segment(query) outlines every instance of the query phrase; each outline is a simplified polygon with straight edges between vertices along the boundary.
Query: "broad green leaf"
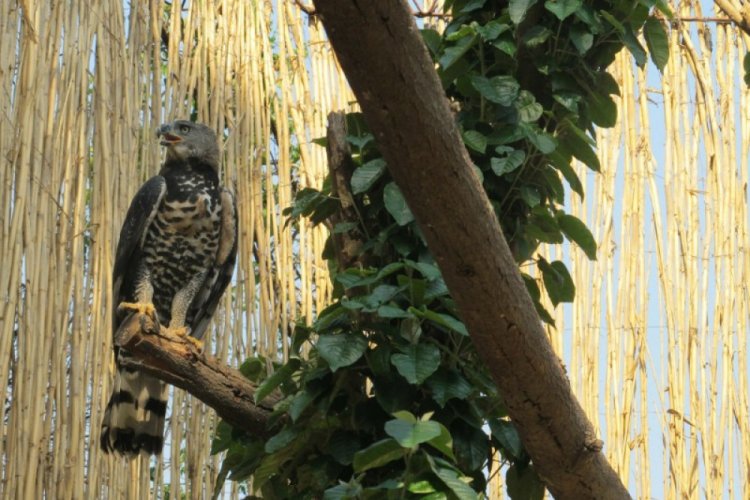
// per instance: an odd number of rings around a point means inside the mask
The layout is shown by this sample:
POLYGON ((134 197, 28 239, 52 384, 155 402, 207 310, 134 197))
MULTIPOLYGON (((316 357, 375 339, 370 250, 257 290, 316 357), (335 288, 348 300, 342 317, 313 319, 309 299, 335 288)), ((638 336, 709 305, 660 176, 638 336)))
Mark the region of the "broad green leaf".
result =
POLYGON ((516 428, 512 422, 498 419, 492 419, 488 421, 492 435, 495 437, 509 457, 514 461, 520 459, 524 449, 516 428))
POLYGON ((645 50, 638 40, 637 38, 629 27, 625 32, 621 34, 621 39, 633 56, 636 62, 639 67, 644 67, 647 61, 647 55, 645 50))
POLYGON ((483 40, 488 41, 496 39, 502 33, 509 30, 510 26, 506 24, 502 23, 497 19, 495 19, 482 26, 477 26, 476 30, 483 40))
POLYGON ((440 429, 440 434, 427 442, 430 445, 455 462, 456 458, 453 452, 453 441, 449 431, 444 425, 438 422, 434 422, 437 423, 440 429))
POLYGON ((389 305, 381 305, 377 311, 378 316, 385 318, 409 318, 414 316, 409 312, 397 307, 389 305))
POLYGON ((617 117, 617 108, 613 99, 608 95, 604 95, 597 92, 589 92, 588 112, 591 119, 595 124, 605 128, 613 127, 616 123, 617 117))
POLYGON ((582 131, 570 123, 568 123, 563 136, 559 139, 561 144, 574 156, 594 171, 599 171, 601 167, 598 157, 591 146, 592 140, 582 131))
POLYGON ((521 197, 528 206, 532 208, 537 206, 541 201, 541 196, 538 190, 533 186, 528 185, 524 185, 519 189, 521 197))
POLYGON ((454 370, 449 370, 441 368, 437 372, 427 379, 426 383, 432 394, 433 399, 442 407, 452 398, 463 399, 467 398, 473 391, 473 387, 461 374, 454 370))
POLYGON ((512 500, 542 500, 544 496, 544 486, 531 465, 520 470, 516 465, 512 465, 506 473, 506 481, 508 494, 512 500))
POLYGON ((353 465, 354 471, 359 473, 374 468, 379 467, 402 457, 406 454, 407 449, 400 446, 398 442, 392 438, 388 438, 377 442, 354 454, 353 465))
POLYGON ((323 500, 345 500, 359 498, 363 490, 362 486, 354 479, 349 483, 341 483, 325 490, 323 494, 323 500))
POLYGON ((521 122, 518 126, 525 138, 535 146, 541 152, 545 154, 549 154, 554 151, 557 146, 556 140, 549 135, 539 130, 537 126, 529 123, 521 122))
POLYGON ((274 453, 290 444, 299 434, 299 430, 294 427, 286 427, 278 433, 265 442, 264 451, 270 454, 274 453))
POLYGON ((421 29, 420 32, 422 36, 423 40, 433 56, 433 57, 438 55, 442 41, 442 37, 438 31, 431 29, 421 29))
POLYGON ((597 247, 596 242, 591 232, 581 220, 574 216, 566 214, 559 214, 557 218, 559 226, 568 239, 576 243, 584 252, 590 260, 596 260, 596 253, 597 247))
POLYGON ((307 390, 304 390, 295 395, 289 406, 288 412, 293 422, 297 420, 302 413, 309 405, 313 401, 314 397, 312 393, 307 390))
POLYGON ((400 226, 403 226, 413 221, 414 217, 405 200, 400 190, 396 184, 392 182, 384 188, 384 203, 387 210, 400 226))
POLYGON ((403 353, 399 353, 391 355, 391 362, 396 368, 398 372, 412 384, 421 384, 431 375, 436 371, 440 363, 440 351, 438 347, 432 344, 427 344, 422 343, 414 345, 414 344, 408 346, 403 353))
POLYGON ((582 6, 582 0, 547 0, 545 3, 545 8, 554 14, 561 21, 577 11, 582 6))
POLYGON ((467 36, 472 35, 476 33, 476 31, 472 25, 464 24, 458 29, 447 34, 445 38, 446 40, 451 42, 456 41, 467 36))
POLYGON ((260 402, 275 389, 281 384, 290 379, 291 375, 300 367, 300 360, 297 358, 290 358, 288 362, 277 370, 260 384, 254 395, 254 399, 256 403, 260 402))
POLYGON ((575 25, 570 30, 570 38, 580 55, 586 54, 593 44, 593 34, 583 26, 575 25))
POLYGON ((368 191, 372 186, 382 175, 386 168, 386 164, 385 160, 381 158, 377 158, 368 162, 356 169, 352 175, 351 181, 352 191, 353 194, 359 194, 368 191))
POLYGON ((498 158, 496 157, 491 158, 491 169, 496 175, 500 176, 513 171, 517 168, 522 165, 525 159, 525 150, 514 150, 507 155, 507 156, 498 158))
POLYGON ((668 38, 662 23, 656 18, 651 17, 646 20, 643 31, 644 37, 646 41, 649 52, 654 63, 661 73, 668 62, 669 55, 668 38))
POLYGON ((507 76, 496 76, 491 78, 475 75, 471 80, 473 86, 481 95, 490 101, 505 106, 511 106, 519 93, 520 85, 513 77, 507 76))
POLYGON ((264 363, 258 357, 252 357, 245 360, 241 365, 239 369, 243 376, 254 382, 258 382, 259 379, 265 367, 264 363))
MULTIPOLYGON (((427 480, 419 480, 421 481, 416 481, 409 484, 408 489, 409 493, 419 494, 423 495, 436 492, 436 490, 432 483, 427 480)), ((423 496, 419 498, 424 498, 423 496)))
POLYGON ((435 473, 456 496, 460 500, 477 500, 481 497, 468 485, 469 478, 463 478, 458 471, 452 468, 442 467, 436 464, 432 469, 435 473))
POLYGON ((385 433, 392 437, 404 448, 413 448, 434 438, 440 435, 441 431, 438 423, 433 421, 419 421, 412 423, 399 419, 393 419, 385 423, 385 433))
POLYGON ((454 64, 470 49, 476 39, 476 36, 472 36, 468 37, 465 37, 461 39, 454 45, 445 48, 444 52, 439 61, 440 65, 444 71, 451 67, 454 64))
POLYGON ((319 336, 316 346, 319 353, 328 363, 333 373, 340 368, 351 365, 359 359, 365 351, 367 347, 367 341, 362 335, 356 334, 325 334, 319 336))
POLYGON ((467 147, 482 154, 485 152, 487 145, 487 139, 484 135, 477 131, 473 130, 466 130, 462 135, 465 143, 467 147))
POLYGON ((443 313, 438 313, 425 308, 419 309, 410 306, 409 311, 415 315, 433 322, 450 329, 464 336, 468 336, 468 332, 465 325, 459 320, 450 315, 443 313))
POLYGON ((508 6, 508 11, 512 22, 517 25, 522 21, 530 7, 535 4, 537 0, 510 0, 508 6))
POLYGON ((490 452, 490 444, 488 435, 480 429, 467 424, 460 425, 452 424, 453 448, 458 460, 467 471, 477 471, 484 467, 490 452))
POLYGON ((210 454, 214 455, 229 448, 233 441, 232 438, 232 427, 222 419, 216 427, 213 440, 211 446, 210 454))
POLYGON ((604 10, 600 10, 599 13, 612 27, 614 27, 617 32, 622 35, 626 32, 624 25, 619 21, 609 12, 604 10))
POLYGON ((529 47, 536 47, 542 44, 553 34, 552 31, 545 27, 538 25, 534 26, 525 33, 522 40, 523 44, 529 47))
POLYGON ((542 274, 543 281, 549 297, 553 305, 556 306, 562 302, 573 302, 575 295, 575 287, 572 279, 564 263, 560 261, 554 261, 551 263, 540 257, 538 261, 538 266, 542 274))
POLYGON ((532 94, 525 90, 521 90, 515 104, 515 106, 518 112, 520 120, 524 122, 533 122, 539 119, 543 112, 542 106, 536 100, 532 94))
POLYGON ((487 0, 469 0, 465 6, 461 9, 460 13, 464 14, 475 10, 483 7, 487 0))

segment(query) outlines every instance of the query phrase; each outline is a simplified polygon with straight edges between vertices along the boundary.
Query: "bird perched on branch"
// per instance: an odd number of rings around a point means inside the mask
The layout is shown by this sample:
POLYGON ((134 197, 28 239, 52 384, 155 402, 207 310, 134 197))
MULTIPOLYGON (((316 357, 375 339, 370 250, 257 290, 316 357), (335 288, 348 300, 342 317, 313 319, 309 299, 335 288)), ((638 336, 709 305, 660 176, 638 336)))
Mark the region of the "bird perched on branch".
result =
MULTIPOLYGON (((166 147, 166 159, 159 173, 144 184, 133 198, 122 228, 117 248, 113 273, 114 316, 113 333, 131 314, 147 314, 174 334, 185 336, 199 344, 222 295, 231 280, 237 253, 237 227, 236 208, 233 196, 219 181, 220 150, 215 132, 203 124, 180 120, 161 126, 157 132, 161 145, 166 147)), ((117 371, 113 392, 103 417, 100 445, 105 452, 117 452, 124 455, 157 454, 162 451, 168 388, 165 383, 140 371, 129 353, 115 346, 117 371)))

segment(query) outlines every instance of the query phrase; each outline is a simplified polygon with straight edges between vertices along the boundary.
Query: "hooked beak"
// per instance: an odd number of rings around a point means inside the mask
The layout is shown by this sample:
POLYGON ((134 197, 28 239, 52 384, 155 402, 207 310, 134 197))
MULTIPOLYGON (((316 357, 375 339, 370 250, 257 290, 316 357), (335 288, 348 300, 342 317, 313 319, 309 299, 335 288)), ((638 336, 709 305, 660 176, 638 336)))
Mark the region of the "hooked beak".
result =
POLYGON ((156 133, 157 137, 161 137, 160 145, 164 146, 168 146, 176 144, 184 140, 178 135, 172 133, 172 129, 171 124, 163 124, 158 128, 156 133))

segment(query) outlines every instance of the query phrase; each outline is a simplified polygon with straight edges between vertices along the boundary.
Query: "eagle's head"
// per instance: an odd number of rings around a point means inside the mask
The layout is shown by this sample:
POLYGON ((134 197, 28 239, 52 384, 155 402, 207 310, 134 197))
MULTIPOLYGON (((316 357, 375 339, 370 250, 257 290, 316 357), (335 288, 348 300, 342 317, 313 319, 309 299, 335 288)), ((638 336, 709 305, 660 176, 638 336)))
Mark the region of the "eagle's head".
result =
POLYGON ((157 131, 157 137, 161 138, 160 145, 167 147, 167 158, 180 161, 195 160, 205 163, 218 170, 220 156, 216 133, 206 125, 185 120, 177 120, 171 123, 161 125, 157 131))

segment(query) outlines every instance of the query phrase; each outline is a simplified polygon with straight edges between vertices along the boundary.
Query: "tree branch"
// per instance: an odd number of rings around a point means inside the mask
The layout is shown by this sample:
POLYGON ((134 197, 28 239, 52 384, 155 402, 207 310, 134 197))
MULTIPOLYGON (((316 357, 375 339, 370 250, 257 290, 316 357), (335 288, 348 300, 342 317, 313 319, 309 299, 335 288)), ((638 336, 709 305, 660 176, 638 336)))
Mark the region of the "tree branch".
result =
POLYGON ((551 348, 486 195, 472 167, 436 72, 406 3, 402 0, 313 0, 331 42, 391 172, 413 212, 456 303, 478 351, 496 383, 537 470, 551 492, 558 498, 629 498, 628 492, 601 452, 602 443, 574 397, 559 359, 551 348))
POLYGON ((254 398, 256 387, 237 371, 224 366, 218 359, 200 352, 196 346, 184 338, 171 335, 166 328, 159 329, 149 316, 133 312, 122 324, 115 335, 114 343, 137 357, 140 363, 133 363, 138 369, 187 391, 214 409, 220 417, 234 427, 256 435, 269 435, 267 424, 273 407, 281 398, 280 393, 273 393, 256 405, 254 398))

